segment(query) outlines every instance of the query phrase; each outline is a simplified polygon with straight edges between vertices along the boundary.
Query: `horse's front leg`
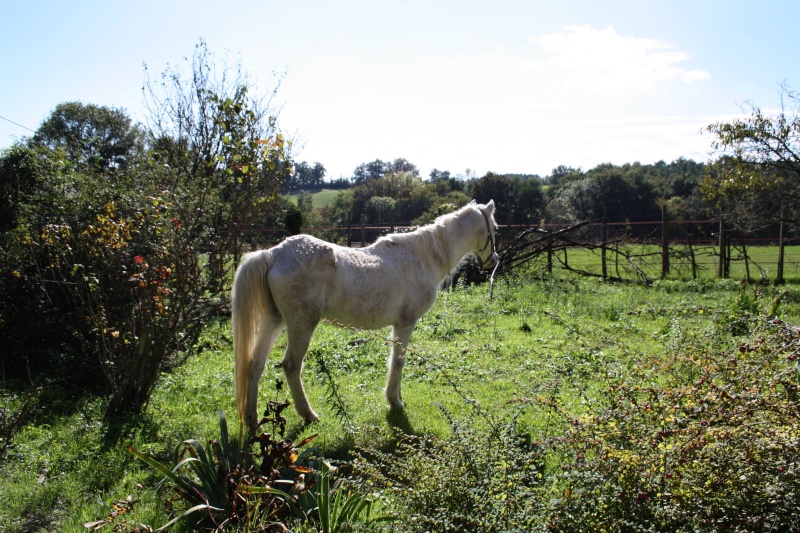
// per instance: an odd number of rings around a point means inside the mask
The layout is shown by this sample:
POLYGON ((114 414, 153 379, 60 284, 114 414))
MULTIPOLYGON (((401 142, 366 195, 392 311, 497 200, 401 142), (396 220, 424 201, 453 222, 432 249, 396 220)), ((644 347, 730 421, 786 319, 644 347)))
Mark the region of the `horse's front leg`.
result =
POLYGON ((315 325, 308 328, 287 328, 288 343, 285 355, 280 365, 283 369, 292 397, 296 412, 307 422, 312 422, 320 419, 312 409, 305 393, 301 378, 304 357, 308 349, 309 344, 315 325))
POLYGON ((388 362, 387 383, 385 391, 385 396, 389 404, 392 409, 404 409, 404 404, 401 398, 401 385, 402 371, 405 364, 406 349, 412 333, 415 326, 415 322, 409 325, 393 327, 393 341, 388 362))

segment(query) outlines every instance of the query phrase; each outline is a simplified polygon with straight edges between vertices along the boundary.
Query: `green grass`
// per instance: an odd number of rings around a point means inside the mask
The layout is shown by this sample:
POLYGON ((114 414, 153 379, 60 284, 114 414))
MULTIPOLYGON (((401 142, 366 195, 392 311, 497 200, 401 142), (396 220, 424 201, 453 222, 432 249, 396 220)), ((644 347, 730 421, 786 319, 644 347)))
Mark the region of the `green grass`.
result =
MULTIPOLYGON (((620 253, 607 252, 607 276, 631 280, 642 280, 640 276, 632 266, 631 262, 646 275, 649 280, 659 279, 661 275, 661 247, 653 245, 626 245, 619 248, 620 253), (632 257, 630 263, 625 255, 632 257)), ((731 259, 730 279, 744 280, 749 272, 750 281, 774 281, 776 277, 779 252, 778 246, 752 246, 747 248, 747 262, 741 250, 733 250, 731 259)), ((667 278, 687 280, 696 279, 713 279, 717 278, 718 260, 718 247, 694 247, 695 270, 693 272, 689 255, 689 248, 675 244, 672 248, 673 255, 667 278), (675 257, 678 253, 683 257, 675 257)), ((560 251, 553 257, 554 268, 559 268, 564 261, 572 268, 600 276, 602 272, 600 251, 577 248, 569 248, 566 253, 560 251)), ((788 281, 800 282, 800 246, 785 246, 784 279, 788 281)))
MULTIPOLYGON (((312 193, 312 205, 314 209, 318 209, 327 206, 333 205, 336 197, 341 191, 337 189, 322 189, 322 190, 312 193)), ((296 205, 297 201, 297 194, 288 195, 289 200, 296 205)))
MULTIPOLYGON (((485 285, 441 293, 433 309, 421 319, 412 339, 403 381, 404 415, 388 413, 383 396, 389 331, 353 331, 322 323, 312 340, 304 372, 307 393, 322 422, 306 427, 291 413, 288 435, 296 440, 318 432, 312 452, 331 458, 350 459, 356 447, 393 448, 395 429, 418 435, 449 435, 452 425, 443 410, 458 418, 479 407, 486 413, 506 412, 512 400, 548 394, 576 414, 590 408, 596 391, 615 377, 627 375, 638 366, 680 349, 681 340, 701 334, 728 317, 743 300, 764 308, 779 291, 787 290, 780 314, 791 324, 800 325, 800 288, 745 287, 735 280, 663 281, 650 288, 633 284, 606 283, 595 279, 568 277, 542 282, 497 281, 491 302, 485 285), (337 406, 329 400, 325 377, 334 381, 353 432, 337 416, 337 406)), ((145 414, 118 428, 107 428, 102 419, 104 400, 85 396, 69 397, 53 386, 42 395, 30 420, 16 436, 0 468, 0 531, 83 531, 83 523, 105 518, 113 502, 132 494, 141 498, 130 517, 156 527, 167 522, 162 496, 151 491, 159 478, 124 449, 128 444, 166 460, 183 439, 196 438, 202 441, 219 436, 216 411, 221 409, 234 422, 233 371, 229 322, 210 325, 200 342, 201 352, 170 372, 163 374, 145 414)), ((287 398, 287 391, 276 391, 273 383, 281 374, 270 363, 261 382, 260 401, 287 398)), ((518 421, 522 430, 539 433, 548 422, 535 410, 526 411, 518 421)), ((286 343, 283 336, 269 361, 277 362, 286 343)), ((5 399, 13 397, 11 390, 2 390, 5 399)))

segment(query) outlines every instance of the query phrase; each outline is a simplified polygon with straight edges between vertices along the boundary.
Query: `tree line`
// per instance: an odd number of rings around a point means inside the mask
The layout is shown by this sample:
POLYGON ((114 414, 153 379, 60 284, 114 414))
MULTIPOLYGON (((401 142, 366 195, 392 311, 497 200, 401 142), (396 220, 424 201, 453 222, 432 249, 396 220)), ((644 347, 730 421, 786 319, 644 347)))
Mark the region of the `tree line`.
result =
POLYGON ((527 174, 501 174, 489 172, 478 178, 469 171, 456 175, 434 168, 425 180, 415 165, 402 157, 389 162, 377 160, 359 165, 331 205, 317 210, 312 207, 309 194, 298 196, 297 206, 307 227, 345 226, 351 223, 414 225, 428 223, 437 217, 473 199, 483 202, 493 199, 498 206, 498 218, 502 224, 535 225, 542 222, 565 223, 606 218, 610 220, 639 219, 661 216, 661 206, 668 205, 673 217, 688 219, 708 217, 707 206, 702 197, 700 186, 707 171, 706 164, 681 158, 670 163, 612 165, 603 164, 587 171, 560 165, 546 176, 527 174))

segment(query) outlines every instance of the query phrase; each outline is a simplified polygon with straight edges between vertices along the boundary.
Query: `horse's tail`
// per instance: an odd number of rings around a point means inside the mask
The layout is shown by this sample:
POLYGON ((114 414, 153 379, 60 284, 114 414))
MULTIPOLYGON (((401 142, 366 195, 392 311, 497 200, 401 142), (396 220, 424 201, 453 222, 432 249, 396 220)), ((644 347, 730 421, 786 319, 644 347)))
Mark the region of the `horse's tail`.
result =
POLYGON ((251 363, 257 344, 260 331, 265 326, 269 305, 270 296, 267 281, 267 274, 269 270, 271 254, 265 249, 245 255, 235 274, 232 293, 232 325, 235 362, 235 385, 236 399, 240 420, 244 421, 244 413, 248 391, 251 363))

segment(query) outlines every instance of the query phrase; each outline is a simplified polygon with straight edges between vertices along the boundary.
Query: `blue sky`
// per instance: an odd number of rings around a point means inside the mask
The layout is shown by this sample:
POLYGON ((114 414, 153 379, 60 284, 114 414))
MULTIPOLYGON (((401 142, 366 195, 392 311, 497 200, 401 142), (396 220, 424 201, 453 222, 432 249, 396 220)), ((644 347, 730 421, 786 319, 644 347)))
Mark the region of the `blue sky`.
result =
MULTIPOLYGON (((710 123, 742 116, 742 105, 749 100, 766 110, 778 108, 781 81, 800 90, 799 33, 800 2, 760 0, 590 1, 365 1, 224 2, 106 1, 64 2, 30 0, 4 3, 0 27, 0 115, 34 131, 58 103, 75 100, 126 109, 132 117, 142 121, 143 63, 155 75, 169 64, 180 65, 201 37, 216 56, 241 62, 265 95, 278 79, 279 126, 293 140, 296 159, 323 163, 332 178, 349 175, 359 163, 403 157, 417 165, 425 177, 433 167, 459 175, 468 169, 482 176, 486 171, 547 174, 558 164, 588 169, 600 163, 672 161, 680 156, 706 162, 712 137, 699 132, 710 123)), ((0 148, 32 132, 0 119, 0 148)))

